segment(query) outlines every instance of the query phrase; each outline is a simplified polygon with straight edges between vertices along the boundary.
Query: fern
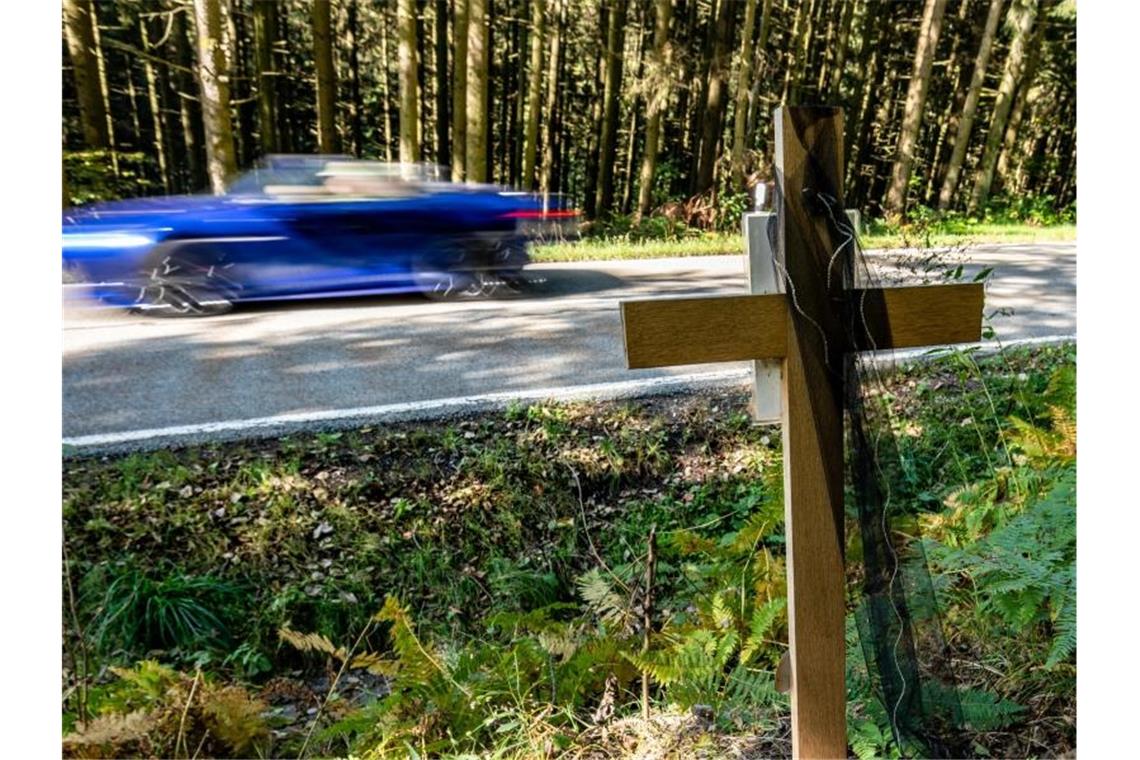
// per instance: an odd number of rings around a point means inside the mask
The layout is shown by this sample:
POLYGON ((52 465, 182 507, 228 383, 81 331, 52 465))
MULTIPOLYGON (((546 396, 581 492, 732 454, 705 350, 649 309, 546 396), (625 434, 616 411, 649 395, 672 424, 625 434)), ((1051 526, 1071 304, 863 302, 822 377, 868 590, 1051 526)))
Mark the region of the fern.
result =
POLYGON ((778 598, 758 607, 754 611, 750 622, 748 638, 741 652, 741 662, 746 663, 751 662, 756 653, 767 643, 767 638, 776 621, 784 611, 786 607, 786 599, 778 598))
POLYGON ((1065 601, 1058 614, 1054 627, 1055 635, 1046 663, 1046 668, 1052 669, 1059 663, 1068 659, 1075 652, 1077 640, 1077 617, 1075 596, 1069 596, 1065 601))
POLYGON ((968 689, 960 692, 959 697, 963 718, 973 729, 980 731, 995 730, 1010 725, 1025 708, 1009 700, 1003 699, 988 691, 968 689))
POLYGON ((626 630, 632 626, 636 618, 634 611, 626 599, 614 591, 610 581, 603 577, 601 571, 595 568, 580 576, 577 581, 579 594, 591 612, 598 616, 602 621, 620 630, 626 630))

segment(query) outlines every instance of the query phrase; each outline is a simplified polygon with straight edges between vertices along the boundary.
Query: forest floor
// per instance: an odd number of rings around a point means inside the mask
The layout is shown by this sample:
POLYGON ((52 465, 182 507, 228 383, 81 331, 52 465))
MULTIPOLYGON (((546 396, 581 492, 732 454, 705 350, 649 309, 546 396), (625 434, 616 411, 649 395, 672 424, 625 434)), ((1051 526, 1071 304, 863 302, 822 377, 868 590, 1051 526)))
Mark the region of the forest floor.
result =
MULTIPOLYGON (((424 424, 402 424, 128 455, 66 459, 63 468, 65 622, 63 714, 66 756, 234 756, 337 756, 374 750, 377 756, 614 757, 787 757, 788 701, 771 688, 771 673, 785 646, 779 429, 751 424, 742 390, 622 402, 518 405, 502 412, 424 424), (659 548, 654 608, 661 631, 645 664, 655 671, 650 722, 640 721, 638 597, 614 589, 636 587, 644 573, 648 526, 656 526, 659 548), (706 662, 710 645, 741 665, 706 662), (698 659, 670 676, 668 664, 698 659), (748 661, 747 681, 729 679, 748 661)), ((1071 389, 1075 346, 1013 350, 984 359, 965 352, 896 371, 875 396, 890 407, 898 450, 897 499, 922 505, 932 569, 974 756, 1064 756, 1075 748, 1075 659, 1067 638, 1076 509, 1065 487, 1076 471, 1071 389), (1039 555, 1020 587, 983 561, 1017 542, 1039 555)), ((889 727, 863 676, 851 671, 850 744, 860 757, 894 756, 889 727)), ((847 660, 863 660, 855 638, 847 660)))
MULTIPOLYGON (((636 240, 625 237, 588 237, 574 242, 537 244, 531 253, 536 261, 551 262, 627 259, 640 259, 735 254, 743 252, 743 241, 740 232, 703 232, 694 230, 679 239, 657 240, 636 240)), ((887 229, 873 222, 859 240, 865 250, 908 248, 965 248, 983 244, 1049 242, 1076 240, 1076 224, 1064 224, 1045 226, 1026 224, 970 223, 962 222, 930 228, 887 229)))

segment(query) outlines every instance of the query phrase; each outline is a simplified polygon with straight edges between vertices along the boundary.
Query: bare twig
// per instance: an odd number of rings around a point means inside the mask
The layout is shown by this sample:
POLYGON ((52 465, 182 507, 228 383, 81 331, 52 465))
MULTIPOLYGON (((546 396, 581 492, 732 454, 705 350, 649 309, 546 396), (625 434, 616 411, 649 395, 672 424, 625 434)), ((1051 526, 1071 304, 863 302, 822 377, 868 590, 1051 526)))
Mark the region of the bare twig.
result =
POLYGON ((88 722, 87 698, 88 696, 87 683, 89 676, 90 661, 85 632, 79 620, 71 576, 71 567, 65 542, 63 549, 63 553, 69 612, 77 639, 82 667, 82 673, 78 678, 78 709, 81 725, 86 729, 88 722))
MULTIPOLYGON (((185 737, 185 726, 188 713, 198 686, 201 675, 201 670, 196 670, 194 679, 191 686, 190 692, 180 718, 174 754, 176 758, 180 748, 184 747, 185 737)), ((188 758, 189 754, 187 749, 185 753, 188 758)))
POLYGON ((578 473, 574 468, 567 465, 574 479, 577 488, 579 509, 582 517, 582 526, 588 542, 591 552, 596 560, 609 576, 623 589, 628 592, 630 591, 629 586, 621 580, 621 578, 614 573, 597 550, 594 544, 590 533, 584 506, 583 492, 578 473))
MULTIPOLYGON (((656 525, 652 525, 649 532, 646 565, 646 575, 643 606, 643 636, 641 654, 644 655, 649 651, 654 601, 654 593, 657 557, 656 532, 656 525)), ((645 720, 649 720, 649 672, 642 672, 642 715, 645 720)))

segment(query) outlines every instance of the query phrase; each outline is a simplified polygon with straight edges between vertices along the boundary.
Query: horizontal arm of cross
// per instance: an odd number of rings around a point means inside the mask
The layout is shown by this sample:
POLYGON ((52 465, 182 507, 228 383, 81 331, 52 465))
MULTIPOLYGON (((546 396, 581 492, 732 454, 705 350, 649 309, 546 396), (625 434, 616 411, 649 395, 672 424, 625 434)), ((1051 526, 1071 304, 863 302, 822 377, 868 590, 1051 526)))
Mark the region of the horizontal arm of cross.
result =
MULTIPOLYGON (((628 368, 633 369, 678 365, 780 358, 785 357, 789 300, 782 294, 639 300, 621 302, 621 310, 628 368)), ((860 322, 857 344, 848 350, 894 349, 978 341, 980 337, 985 287, 980 283, 967 284, 852 290, 851 301, 860 322)))

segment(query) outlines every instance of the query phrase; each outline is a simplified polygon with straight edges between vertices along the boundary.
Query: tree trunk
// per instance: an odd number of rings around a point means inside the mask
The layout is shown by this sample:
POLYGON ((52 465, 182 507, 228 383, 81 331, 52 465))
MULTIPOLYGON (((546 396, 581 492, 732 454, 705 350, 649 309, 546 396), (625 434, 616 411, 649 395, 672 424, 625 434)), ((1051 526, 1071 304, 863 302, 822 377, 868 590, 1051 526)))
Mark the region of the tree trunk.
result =
POLYGON ((414 0, 413 8, 415 16, 416 84, 416 92, 419 99, 416 140, 420 159, 424 158, 426 141, 425 137, 428 133, 427 124, 429 110, 428 105, 428 88, 425 80, 427 64, 425 21, 427 0, 414 0))
POLYGON ((79 108, 80 120, 85 143, 91 148, 106 149, 111 146, 107 123, 108 115, 101 85, 98 60, 100 55, 95 34, 96 17, 92 0, 64 0, 64 23, 69 55, 72 62, 79 108))
POLYGON ((831 74, 830 83, 827 88, 829 101, 838 101, 844 70, 846 64, 850 38, 850 33, 855 9, 858 4, 858 0, 844 0, 843 5, 843 13, 836 45, 836 58, 831 74))
POLYGON ((1037 0, 1015 0, 1010 15, 1013 37, 995 103, 985 147, 970 201, 970 210, 975 211, 988 200, 1004 132, 1015 92, 1020 81, 1024 65, 1027 45, 1031 37, 1037 13, 1037 0))
POLYGON ((1014 101, 1006 130, 1002 149, 996 167, 997 179, 1004 184, 1009 171, 1012 154, 1016 151, 1017 138, 1040 60, 1045 24, 1040 22, 1036 27, 1029 49, 1028 57, 1014 101))
POLYGON ((454 0, 454 13, 453 36, 454 46, 453 67, 454 71, 452 97, 452 124, 453 152, 451 177, 453 182, 463 181, 466 177, 467 114, 466 110, 467 96, 468 32, 468 0, 454 0))
MULTIPOLYGON (((155 71, 148 57, 142 57, 142 63, 147 86, 148 103, 151 117, 154 149, 160 179, 164 192, 168 194, 172 192, 165 138, 166 132, 155 71)), ((140 17, 137 22, 138 35, 141 50, 148 55, 151 48, 146 20, 140 17)))
POLYGON ((234 120, 235 161, 238 166, 248 165, 251 161, 253 137, 252 118, 249 107, 252 103, 250 78, 246 71, 245 16, 236 12, 237 0, 226 0, 222 10, 226 23, 225 39, 226 43, 227 67, 231 84, 231 105, 234 120))
POLYGON ((522 171, 522 187, 527 190, 533 190, 535 186, 534 170, 536 161, 539 126, 539 113, 542 92, 543 52, 545 33, 545 0, 534 0, 532 7, 532 19, 530 62, 528 73, 527 104, 522 171))
POLYGON ((714 183, 718 144, 720 140, 726 99, 725 77, 728 65, 733 7, 731 0, 719 0, 715 24, 713 48, 708 80, 709 84, 702 127, 702 132, 695 190, 699 194, 711 188, 714 183))
POLYGON ((277 81, 277 128, 278 148, 281 152, 288 153, 301 150, 304 143, 293 114, 295 102, 294 93, 297 88, 292 78, 284 73, 295 71, 293 47, 289 42, 293 37, 288 13, 277 13, 277 38, 273 41, 274 71, 281 72, 281 76, 277 81))
POLYGON ((399 44, 398 58, 399 64, 399 97, 400 101, 399 124, 399 159, 402 164, 418 163, 420 159, 418 98, 416 13, 415 0, 399 0, 397 7, 397 25, 399 44))
POLYGON ((435 111, 436 163, 442 166, 451 166, 451 154, 448 136, 449 119, 448 114, 450 95, 448 89, 448 67, 447 0, 435 0, 434 32, 435 36, 435 111))
POLYGON ((314 0, 311 7, 311 16, 316 74, 318 144, 320 153, 335 153, 339 151, 336 127, 336 75, 333 57, 333 48, 330 0, 314 0))
POLYGON ((974 24, 969 0, 964 0, 960 5, 956 20, 946 24, 952 40, 951 52, 945 68, 946 75, 935 79, 936 84, 941 79, 944 83, 943 91, 932 97, 940 98, 945 104, 937 118, 933 151, 929 152, 928 170, 922 196, 923 204, 931 204, 945 176, 945 170, 943 154, 948 146, 953 151, 952 138, 957 130, 958 118, 968 90, 968 68, 962 59, 964 45, 972 42, 974 24))
POLYGON ((555 152, 555 134, 554 125, 558 94, 558 74, 562 56, 561 43, 565 12, 565 0, 553 0, 551 11, 551 18, 553 29, 551 37, 550 58, 548 65, 545 110, 547 117, 543 122, 542 168, 541 173, 540 190, 544 199, 544 205, 548 205, 553 179, 555 152))
POLYGON ((487 148, 488 110, 488 53, 487 0, 468 0, 468 12, 466 106, 467 125, 465 158, 467 179, 474 184, 488 182, 488 152, 487 148))
POLYGON ((737 81, 735 104, 732 156, 731 160, 733 186, 739 190, 745 190, 745 149, 749 94, 751 84, 752 62, 754 57, 753 36, 755 20, 756 0, 746 0, 744 25, 741 48, 741 61, 737 81))
POLYGON ((385 8, 380 11, 382 17, 381 36, 381 70, 380 77, 382 89, 381 95, 384 139, 384 155, 387 162, 393 161, 392 145, 391 81, 390 80, 388 34, 389 24, 389 14, 385 8))
POLYGON ((201 154, 204 143, 203 122, 200 105, 200 99, 196 97, 197 89, 196 78, 190 71, 196 70, 195 51, 190 39, 190 29, 184 14, 174 14, 172 33, 175 60, 179 62, 180 68, 176 71, 174 85, 175 95, 178 102, 183 150, 174 152, 182 157, 186 173, 182 183, 183 189, 195 192, 199 191, 206 185, 207 181, 201 154))
POLYGON ((606 40, 606 52, 607 60, 604 86, 602 126, 599 141, 598 191, 597 210, 598 215, 605 215, 612 212, 614 193, 614 167, 616 163, 616 145, 618 122, 620 111, 620 94, 624 54, 624 39, 628 0, 614 0, 606 40))
POLYGON ((662 118, 668 104, 672 74, 669 50, 669 29, 672 11, 671 0, 656 0, 653 45, 650 60, 646 101, 647 119, 645 131, 645 143, 639 181, 639 188, 636 218, 638 222, 650 211, 653 200, 653 192, 662 128, 662 118))
MULTIPOLYGON (((623 188, 620 209, 621 214, 629 214, 634 181, 634 167, 637 155, 638 142, 637 137, 639 118, 641 113, 637 102, 640 98, 634 96, 630 109, 630 121, 626 146, 626 156, 623 177, 623 188)), ((645 60, 644 53, 644 27, 639 25, 635 49, 635 59, 637 63, 635 74, 635 81, 643 81, 645 60)))
POLYGON ((1004 0, 991 0, 986 22, 975 61, 974 70, 960 118, 954 141, 954 146, 939 194, 938 207, 942 211, 950 207, 957 189, 964 160, 967 150, 981 92, 1004 0))
POLYGON ((272 154, 279 150, 277 127, 277 74, 273 53, 273 46, 278 38, 277 5, 276 0, 254 0, 253 11, 255 46, 255 55, 257 70, 260 142, 262 155, 272 154))
POLYGON ((236 173, 236 167, 230 111, 228 78, 222 37, 223 25, 219 0, 194 0, 195 19, 197 31, 198 74, 207 159, 207 173, 211 189, 216 194, 222 195, 229 177, 236 173))
POLYGON ((939 37, 947 0, 926 0, 916 51, 913 70, 907 93, 904 114, 898 141, 895 161, 885 203, 886 213, 900 215, 905 212, 908 186, 913 168, 915 149, 918 139, 930 81, 934 56, 939 37))
POLYGON ((346 44, 349 54, 350 90, 351 114, 351 130, 354 156, 362 157, 364 150, 363 113, 363 103, 361 93, 359 57, 358 53, 359 27, 359 10, 357 0, 349 0, 347 11, 346 44))
POLYGON ((817 0, 802 0, 795 19, 788 68, 785 79, 784 93, 782 101, 793 105, 798 104, 804 70, 807 66, 807 55, 810 50, 812 18, 817 0))
POLYGON ((590 99, 591 111, 587 126, 588 134, 586 145, 583 210, 586 217, 592 219, 597 215, 598 181, 600 158, 600 134, 602 127, 604 97, 597 96, 602 92, 605 79, 605 71, 609 64, 609 57, 606 52, 606 41, 608 37, 610 11, 608 2, 600 2, 598 7, 599 17, 598 27, 602 36, 596 51, 596 63, 593 69, 595 73, 593 95, 590 99))

